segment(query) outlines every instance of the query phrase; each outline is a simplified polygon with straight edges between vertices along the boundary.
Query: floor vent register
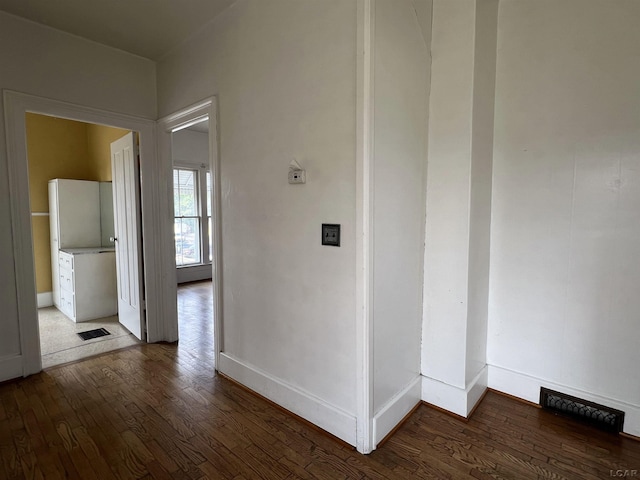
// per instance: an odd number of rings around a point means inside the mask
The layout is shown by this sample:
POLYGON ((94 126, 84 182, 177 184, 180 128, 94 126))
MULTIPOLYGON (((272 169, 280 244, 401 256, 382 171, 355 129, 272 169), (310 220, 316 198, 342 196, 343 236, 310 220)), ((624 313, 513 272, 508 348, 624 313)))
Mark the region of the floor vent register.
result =
POLYGON ((96 329, 83 332, 79 332, 78 334, 82 339, 83 340, 88 340, 108 335, 110 335, 110 331, 109 333, 105 328, 98 328, 100 329, 96 329))
POLYGON ((592 425, 602 430, 618 433, 623 430, 625 412, 572 396, 542 387, 540 393, 540 404, 543 408, 559 414, 573 418, 585 423, 592 425))

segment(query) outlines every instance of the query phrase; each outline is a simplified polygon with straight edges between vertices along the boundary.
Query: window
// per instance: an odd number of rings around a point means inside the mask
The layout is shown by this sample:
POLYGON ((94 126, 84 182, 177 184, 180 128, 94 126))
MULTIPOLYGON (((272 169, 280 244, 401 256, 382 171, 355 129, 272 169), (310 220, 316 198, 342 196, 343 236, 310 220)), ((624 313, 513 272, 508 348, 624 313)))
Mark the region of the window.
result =
POLYGON ((173 173, 174 191, 174 224, 176 259, 176 266, 198 264, 202 262, 201 239, 200 199, 198 193, 198 170, 176 168, 173 173))
POLYGON ((209 264, 212 262, 212 177, 204 163, 200 168, 186 167, 176 167, 173 171, 174 199, 174 225, 176 260, 176 266, 181 267, 209 264))

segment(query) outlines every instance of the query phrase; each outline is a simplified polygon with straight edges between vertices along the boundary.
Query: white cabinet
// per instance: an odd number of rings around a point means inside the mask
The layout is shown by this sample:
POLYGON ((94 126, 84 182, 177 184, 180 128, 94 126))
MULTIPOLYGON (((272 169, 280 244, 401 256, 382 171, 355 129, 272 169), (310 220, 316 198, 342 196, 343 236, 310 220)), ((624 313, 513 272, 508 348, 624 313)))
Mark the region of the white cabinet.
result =
POLYGON ((59 276, 58 253, 61 248, 86 247, 101 246, 100 227, 100 211, 99 182, 59 179, 49 181, 49 196, 50 230, 53 300, 55 306, 59 307, 61 301, 60 296, 60 286, 56 280, 59 276))
POLYGON ((117 314, 117 283, 115 275, 115 251, 108 242, 109 236, 113 236, 113 216, 111 182, 103 182, 62 179, 49 180, 49 201, 53 296, 54 305, 64 313, 75 321, 82 321, 117 314))
POLYGON ((61 250, 58 254, 59 271, 60 301, 58 308, 71 319, 78 322, 110 316, 117 314, 117 298, 115 252, 112 248, 79 248, 61 250))

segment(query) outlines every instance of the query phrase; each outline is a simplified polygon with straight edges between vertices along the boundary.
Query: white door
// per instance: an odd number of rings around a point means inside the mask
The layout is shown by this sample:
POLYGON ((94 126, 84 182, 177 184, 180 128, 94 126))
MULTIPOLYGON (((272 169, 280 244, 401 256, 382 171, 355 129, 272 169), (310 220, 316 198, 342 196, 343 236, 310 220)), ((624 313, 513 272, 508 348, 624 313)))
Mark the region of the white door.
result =
POLYGON ((139 162, 136 138, 132 132, 111 144, 114 216, 115 231, 116 267, 118 290, 118 315, 120 323, 139 339, 143 340, 145 335, 145 316, 142 283, 141 232, 141 223, 139 185, 139 162))

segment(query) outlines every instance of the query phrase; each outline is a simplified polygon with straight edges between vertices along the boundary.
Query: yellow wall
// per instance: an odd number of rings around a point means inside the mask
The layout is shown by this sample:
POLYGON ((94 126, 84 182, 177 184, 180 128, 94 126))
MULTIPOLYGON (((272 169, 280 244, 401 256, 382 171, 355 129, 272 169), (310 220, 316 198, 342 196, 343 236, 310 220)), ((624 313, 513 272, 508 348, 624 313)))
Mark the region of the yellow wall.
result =
POLYGON ((91 175, 91 170, 88 160, 87 129, 84 123, 60 119, 28 113, 26 117, 27 146, 30 182, 31 212, 48 212, 48 180, 55 178, 86 179, 91 175))
POLYGON ((52 274, 50 258, 51 258, 50 245, 50 231, 49 216, 32 216, 32 223, 35 270, 37 293, 47 292, 52 290, 52 274))
MULTIPOLYGON (((124 135, 126 131, 109 127, 94 125, 35 114, 27 113, 26 118, 27 145, 30 185, 31 213, 48 213, 48 181, 55 178, 107 181, 111 181, 111 165, 109 144, 114 140, 124 135)), ((33 242, 37 293, 52 291, 49 225, 49 216, 32 216, 33 242)))
POLYGON ((111 181, 112 177, 110 151, 110 144, 127 134, 127 130, 91 124, 87 124, 87 137, 88 155, 92 160, 94 169, 93 174, 101 181, 111 181))

